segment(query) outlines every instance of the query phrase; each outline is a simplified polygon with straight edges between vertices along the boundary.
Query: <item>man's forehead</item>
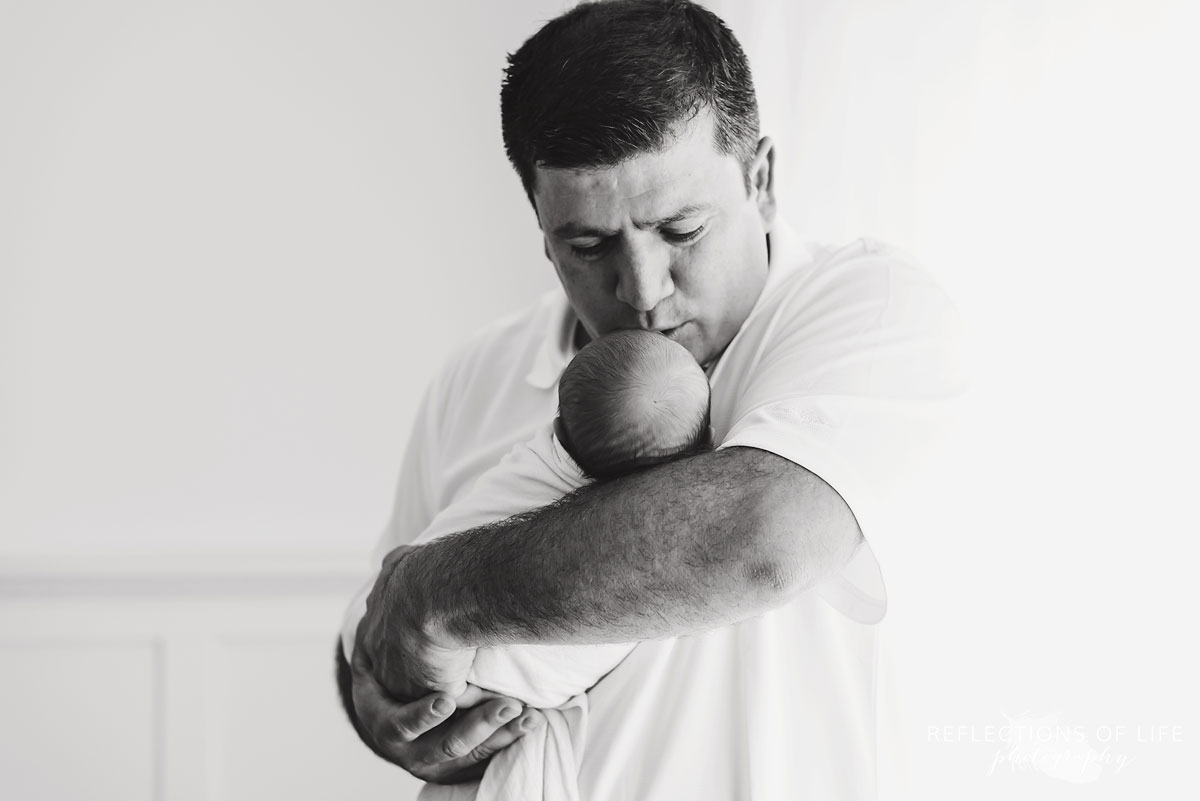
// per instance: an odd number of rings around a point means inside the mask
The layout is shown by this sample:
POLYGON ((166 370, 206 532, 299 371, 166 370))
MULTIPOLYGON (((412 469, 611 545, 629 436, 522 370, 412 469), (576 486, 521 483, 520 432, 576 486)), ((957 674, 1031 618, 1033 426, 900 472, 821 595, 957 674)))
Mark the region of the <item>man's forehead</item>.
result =
POLYGON ((591 168, 552 168, 540 166, 535 169, 534 194, 542 227, 552 231, 563 224, 618 225, 622 218, 647 223, 677 215, 682 211, 715 206, 729 184, 741 188, 741 169, 735 157, 717 151, 710 114, 702 114, 678 131, 677 136, 661 149, 638 154, 615 165, 591 168))
POLYGON ((606 223, 616 225, 626 218, 643 227, 665 223, 712 207, 711 188, 694 174, 682 176, 659 174, 613 175, 620 167, 602 173, 584 173, 555 170, 540 174, 537 194, 539 211, 543 226, 551 230, 570 223, 597 225, 606 223))
MULTIPOLYGON (((590 231, 614 231, 628 223, 643 229, 655 228, 703 215, 722 206, 722 191, 729 192, 729 187, 722 188, 721 183, 730 183, 727 176, 718 184, 714 176, 692 175, 642 183, 586 179, 573 180, 547 175, 547 179, 535 194, 540 224, 543 230, 564 238, 583 235, 590 231)), ((735 192, 741 189, 739 177, 731 183, 735 192)))

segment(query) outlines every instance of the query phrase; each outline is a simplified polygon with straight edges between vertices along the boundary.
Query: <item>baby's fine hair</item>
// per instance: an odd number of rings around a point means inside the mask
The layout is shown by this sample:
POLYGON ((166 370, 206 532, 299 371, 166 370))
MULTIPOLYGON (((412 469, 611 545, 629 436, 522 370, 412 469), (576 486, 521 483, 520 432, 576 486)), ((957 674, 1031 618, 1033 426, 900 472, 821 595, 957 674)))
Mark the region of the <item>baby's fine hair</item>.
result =
POLYGON ((595 479, 607 479, 712 448, 710 426, 710 388, 704 372, 684 347, 655 332, 623 329, 600 338, 582 348, 562 375, 559 385, 559 415, 563 444, 582 469, 595 479))

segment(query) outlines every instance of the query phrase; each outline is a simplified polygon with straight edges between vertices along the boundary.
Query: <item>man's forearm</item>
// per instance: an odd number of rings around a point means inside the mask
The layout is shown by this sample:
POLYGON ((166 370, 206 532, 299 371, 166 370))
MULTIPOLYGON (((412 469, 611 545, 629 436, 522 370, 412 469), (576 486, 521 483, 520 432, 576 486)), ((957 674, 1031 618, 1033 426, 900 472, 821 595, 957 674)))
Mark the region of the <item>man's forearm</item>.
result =
POLYGON ((404 602, 421 604, 423 621, 436 636, 470 647, 518 643, 593 643, 634 641, 685 634, 741 620, 770 609, 844 566, 861 537, 852 514, 840 497, 818 477, 780 457, 754 448, 731 448, 701 455, 583 489, 550 506, 436 541, 413 551, 404 564, 404 602))

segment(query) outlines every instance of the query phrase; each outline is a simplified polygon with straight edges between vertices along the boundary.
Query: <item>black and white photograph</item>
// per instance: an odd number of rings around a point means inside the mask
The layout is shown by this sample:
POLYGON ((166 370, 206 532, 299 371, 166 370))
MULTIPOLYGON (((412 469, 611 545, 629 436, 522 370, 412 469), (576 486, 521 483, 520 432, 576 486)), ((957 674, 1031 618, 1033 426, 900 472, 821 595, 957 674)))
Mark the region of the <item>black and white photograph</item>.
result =
POLYGON ((0 0, 0 797, 6 801, 1092 801, 1200 797, 1191 753, 1200 743, 1193 509, 1200 477, 1200 256, 1200 7, 1182 0, 394 0, 0 0))

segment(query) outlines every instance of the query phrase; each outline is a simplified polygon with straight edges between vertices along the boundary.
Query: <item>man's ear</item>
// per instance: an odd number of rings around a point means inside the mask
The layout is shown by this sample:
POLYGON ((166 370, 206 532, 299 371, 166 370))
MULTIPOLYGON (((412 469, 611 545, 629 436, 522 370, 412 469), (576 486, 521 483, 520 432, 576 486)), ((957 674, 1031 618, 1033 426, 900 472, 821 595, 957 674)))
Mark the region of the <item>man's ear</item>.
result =
POLYGON ((750 196, 755 202, 764 225, 764 231, 770 233, 776 216, 776 202, 774 190, 774 181, 775 173, 774 166, 775 150, 773 140, 769 137, 761 137, 748 171, 748 178, 750 186, 750 196))

